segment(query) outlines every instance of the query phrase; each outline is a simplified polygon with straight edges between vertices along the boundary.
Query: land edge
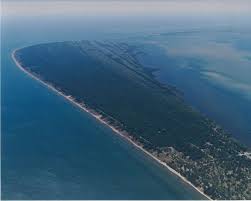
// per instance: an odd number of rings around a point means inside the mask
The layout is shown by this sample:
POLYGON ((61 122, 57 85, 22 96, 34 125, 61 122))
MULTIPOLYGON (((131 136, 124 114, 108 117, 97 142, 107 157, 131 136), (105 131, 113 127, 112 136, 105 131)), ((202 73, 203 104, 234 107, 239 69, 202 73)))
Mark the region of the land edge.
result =
POLYGON ((187 184, 194 188, 195 190, 204 196, 209 200, 213 200, 212 198, 207 195, 201 190, 193 184, 178 172, 159 159, 134 141, 128 137, 126 136, 120 131, 103 119, 101 119, 99 114, 95 112, 95 113, 86 107, 77 102, 71 97, 61 92, 51 85, 40 79, 36 76, 30 72, 25 69, 17 60, 15 57, 15 53, 19 50, 24 48, 26 47, 21 47, 23 48, 18 48, 13 50, 11 54, 11 56, 14 62, 19 69, 28 75, 33 79, 37 81, 49 89, 50 89, 58 95, 60 95, 70 102, 72 104, 76 106, 81 109, 81 110, 86 112, 96 119, 98 121, 108 127, 115 133, 117 134, 128 142, 135 146, 136 148, 140 150, 144 153, 149 157, 157 162, 161 165, 168 169, 169 171, 182 180, 187 184))

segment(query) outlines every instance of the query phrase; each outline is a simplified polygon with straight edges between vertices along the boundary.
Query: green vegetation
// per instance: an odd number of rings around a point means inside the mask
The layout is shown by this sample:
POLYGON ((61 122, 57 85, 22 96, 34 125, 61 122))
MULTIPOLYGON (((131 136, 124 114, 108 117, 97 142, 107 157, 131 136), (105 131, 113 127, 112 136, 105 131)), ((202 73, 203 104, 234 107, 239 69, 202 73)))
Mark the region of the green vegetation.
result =
POLYGON ((68 42, 44 44, 29 47, 18 50, 15 55, 16 59, 20 62, 23 67, 44 81, 51 84, 64 93, 73 97, 80 103, 84 102, 86 106, 99 113, 108 122, 118 128, 147 150, 166 163, 214 199, 251 199, 251 162, 248 150, 212 121, 203 116, 184 103, 182 99, 174 89, 163 85, 154 79, 150 71, 144 68, 137 59, 139 52, 136 47, 121 43, 106 43, 82 41, 80 42, 68 42))

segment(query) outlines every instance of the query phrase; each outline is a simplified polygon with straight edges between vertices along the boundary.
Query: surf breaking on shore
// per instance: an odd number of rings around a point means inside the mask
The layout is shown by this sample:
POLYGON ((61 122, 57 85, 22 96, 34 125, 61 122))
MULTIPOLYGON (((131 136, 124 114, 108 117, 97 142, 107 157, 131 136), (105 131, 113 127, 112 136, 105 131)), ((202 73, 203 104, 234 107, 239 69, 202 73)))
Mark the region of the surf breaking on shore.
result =
POLYGON ((20 49, 16 49, 12 52, 11 56, 17 67, 32 78, 45 86, 50 89, 57 94, 60 95, 66 99, 71 103, 79 108, 84 111, 88 113, 101 123, 110 128, 112 131, 120 136, 128 142, 135 146, 138 149, 144 152, 146 155, 166 168, 172 173, 181 179, 192 187, 206 198, 210 200, 213 200, 201 190, 194 185, 178 172, 159 159, 151 153, 143 148, 143 147, 129 137, 130 135, 126 136, 128 135, 123 134, 123 132, 116 128, 107 121, 104 119, 102 119, 102 115, 85 106, 86 105, 82 103, 78 103, 72 96, 64 94, 64 93, 57 89, 52 85, 42 80, 31 72, 25 69, 19 61, 15 58, 15 53, 20 49))

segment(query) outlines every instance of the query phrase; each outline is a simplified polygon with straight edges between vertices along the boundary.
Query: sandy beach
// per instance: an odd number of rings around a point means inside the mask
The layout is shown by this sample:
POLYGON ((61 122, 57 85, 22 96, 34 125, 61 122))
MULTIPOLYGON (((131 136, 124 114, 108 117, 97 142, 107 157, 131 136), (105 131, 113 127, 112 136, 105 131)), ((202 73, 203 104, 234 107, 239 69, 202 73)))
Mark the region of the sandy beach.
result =
POLYGON ((79 108, 84 111, 88 113, 101 123, 105 125, 111 129, 117 134, 127 141, 134 145, 136 148, 144 152, 145 154, 153 159, 163 166, 165 167, 174 174, 183 180, 183 181, 191 186, 200 193, 206 198, 210 200, 212 200, 212 199, 189 181, 179 173, 173 169, 165 163, 146 150, 141 146, 127 136, 123 134, 123 132, 117 129, 102 118, 102 115, 99 114, 84 106, 84 104, 81 104, 75 101, 73 97, 65 94, 58 90, 50 84, 47 83, 40 79, 36 76, 30 72, 25 69, 17 60, 15 57, 15 54, 18 49, 16 49, 12 52, 11 56, 17 67, 28 75, 53 91, 57 94, 62 96, 66 99, 71 103, 79 108))

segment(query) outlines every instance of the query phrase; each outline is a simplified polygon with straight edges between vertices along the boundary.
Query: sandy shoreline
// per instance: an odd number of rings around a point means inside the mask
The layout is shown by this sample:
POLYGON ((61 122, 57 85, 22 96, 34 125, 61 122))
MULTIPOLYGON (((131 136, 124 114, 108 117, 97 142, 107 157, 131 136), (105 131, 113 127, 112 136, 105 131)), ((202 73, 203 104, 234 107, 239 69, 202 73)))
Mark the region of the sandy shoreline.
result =
POLYGON ((63 96, 63 97, 69 101, 74 105, 78 107, 91 115, 101 123, 105 125, 111 129, 117 134, 119 135, 127 141, 134 145, 137 148, 145 153, 145 154, 153 159, 165 167, 174 174, 180 178, 186 183, 193 187, 194 189, 207 198, 207 199, 212 200, 212 199, 189 181, 179 173, 162 161, 146 150, 131 139, 123 134, 123 133, 107 122, 103 119, 102 120, 101 115, 100 115, 90 109, 86 108, 84 105, 77 102, 70 96, 64 94, 51 85, 43 81, 24 68, 22 66, 15 58, 15 54, 18 49, 16 49, 12 52, 11 56, 17 67, 28 75, 32 78, 39 82, 59 95, 63 96))

